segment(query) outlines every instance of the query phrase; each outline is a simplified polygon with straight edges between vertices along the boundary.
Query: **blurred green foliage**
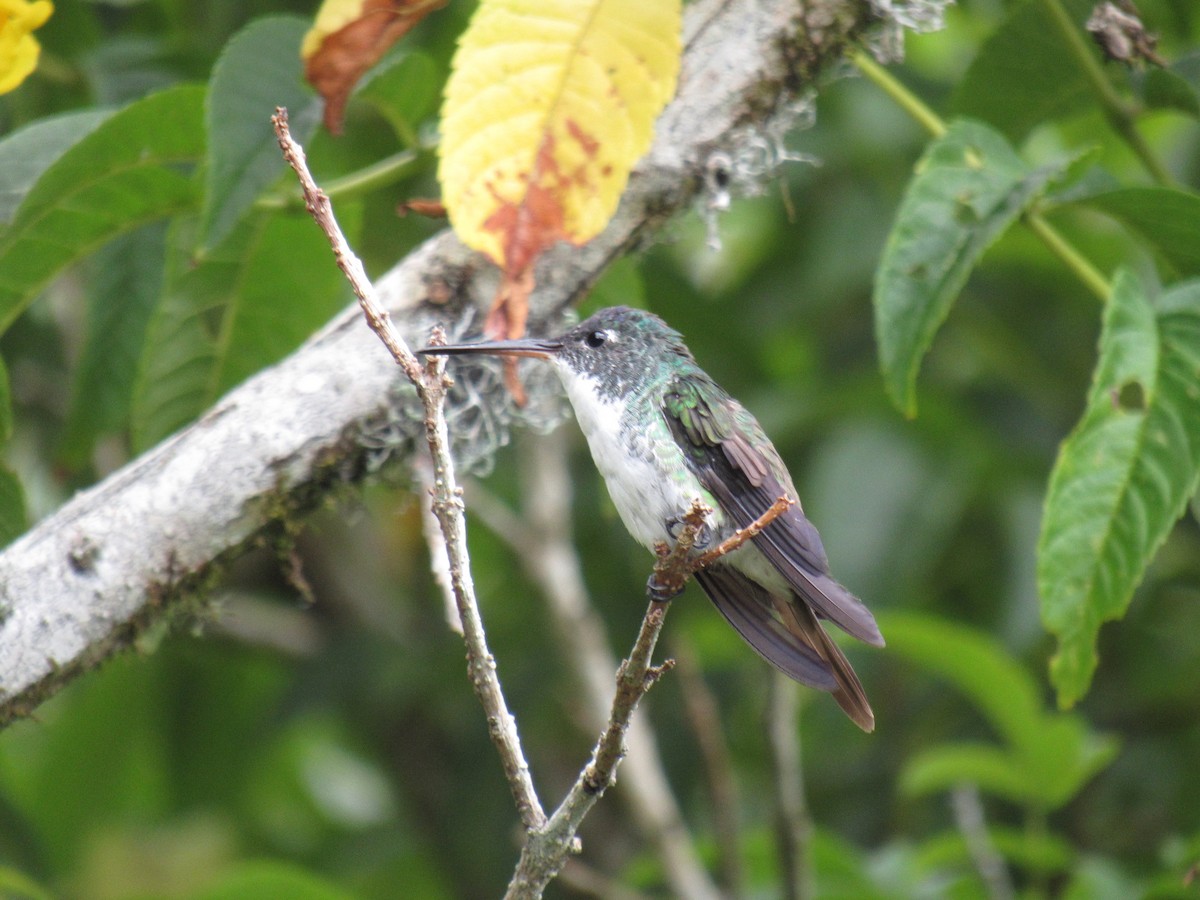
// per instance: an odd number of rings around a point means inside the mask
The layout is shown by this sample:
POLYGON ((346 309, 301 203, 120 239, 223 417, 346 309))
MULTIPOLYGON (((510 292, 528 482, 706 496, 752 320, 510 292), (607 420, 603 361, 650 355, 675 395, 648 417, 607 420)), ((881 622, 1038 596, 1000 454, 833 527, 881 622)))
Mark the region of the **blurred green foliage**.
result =
MULTIPOLYGON (((1088 389, 1113 328, 1089 288, 1020 221, 1031 204, 1103 277, 1137 285, 1129 310, 1197 276, 1200 167, 1200 9, 1190 0, 1146 0, 1140 5, 1167 69, 1101 65, 1118 93, 1140 107, 1135 126, 1174 182, 1164 186, 1110 126, 1039 0, 973 0, 948 9, 945 31, 907 39, 907 61, 891 72, 940 116, 1008 143, 1022 202, 980 215, 984 227, 946 290, 927 292, 926 322, 904 351, 905 369, 880 369, 871 301, 898 210, 921 199, 912 166, 943 151, 894 100, 847 68, 820 87, 816 124, 787 141, 821 165, 794 163, 719 219, 720 249, 708 249, 709 224, 696 215, 675 223, 657 246, 614 267, 589 304, 644 304, 682 330, 700 363, 756 413, 787 460, 839 577, 880 612, 888 649, 850 650, 879 718, 875 735, 861 735, 826 698, 807 693, 800 723, 818 897, 987 897, 951 799, 973 795, 1021 897, 1200 897, 1184 880, 1200 858, 1200 533, 1191 514, 1169 529, 1195 478, 1177 453, 1161 461, 1171 488, 1131 567, 1138 594, 1121 623, 1100 629, 1095 679, 1074 710, 1055 712, 1047 665, 1055 649, 1039 622, 1038 546, 1050 474, 1067 434, 1078 444, 1107 399, 1088 389), (910 407, 914 385, 920 414, 908 421, 893 407, 884 383, 910 407)), ((286 353, 349 298, 282 174, 259 107, 284 103, 370 272, 383 272, 438 226, 393 214, 399 199, 436 194, 432 147, 438 95, 470 4, 454 4, 425 21, 359 90, 340 140, 314 130, 316 106, 300 82, 295 48, 313 4, 258 0, 237 4, 63 0, 40 35, 45 55, 37 76, 0 101, 0 321, 0 440, 0 535, 11 537, 70 494, 201 412, 222 390, 286 353)), ((406 486, 377 482, 309 521, 298 547, 317 602, 304 607, 270 553, 241 560, 201 618, 83 678, 0 736, 0 895, 19 897, 496 897, 516 858, 514 810, 427 567, 416 507, 406 486)), ((539 597, 502 539, 473 522, 472 553, 490 638, 543 795, 554 800, 584 761, 593 737, 579 722, 579 692, 539 597)), ((754 897, 778 893, 765 710, 768 672, 691 588, 666 625, 697 650, 735 763, 745 878, 754 897)), ((623 532, 577 435, 572 445, 576 539, 591 594, 620 654, 635 634, 649 560, 623 532)), ((715 856, 712 801, 678 679, 668 676, 647 701, 673 786, 701 850, 715 856)), ((662 895, 662 868, 612 795, 585 822, 583 862, 625 886, 662 895)), ((518 443, 503 452, 486 488, 519 508, 518 443)), ((1164 410, 1133 390, 1108 404, 1164 410)), ((937 244, 939 212, 913 236, 937 244)), ((1198 442, 1193 421, 1180 414, 1185 439, 1198 442)), ((1065 4, 1081 20, 1090 4, 1065 4)))

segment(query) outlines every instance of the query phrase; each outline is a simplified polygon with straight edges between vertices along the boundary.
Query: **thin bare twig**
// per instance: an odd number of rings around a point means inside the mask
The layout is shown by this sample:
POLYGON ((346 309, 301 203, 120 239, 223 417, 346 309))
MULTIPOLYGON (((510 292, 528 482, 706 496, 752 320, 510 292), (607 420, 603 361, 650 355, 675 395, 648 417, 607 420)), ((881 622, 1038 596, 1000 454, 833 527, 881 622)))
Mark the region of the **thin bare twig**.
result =
MULTIPOLYGON (((435 582, 442 592, 445 618, 450 629, 461 636, 464 632, 452 581, 451 566, 440 529, 440 525, 431 505, 421 504, 420 510, 423 536, 429 549, 431 573, 435 582)), ((416 480, 431 495, 434 489, 432 467, 424 460, 415 460, 413 468, 416 480)))
POLYGON ((1003 859, 997 851, 988 833, 982 802, 977 785, 963 783, 951 790, 950 799, 956 825, 963 836, 969 854, 982 880, 988 897, 992 900, 1012 900, 1015 896, 1015 891, 1003 859))
POLYGON ((622 663, 617 674, 617 686, 608 724, 595 747, 590 761, 544 827, 530 832, 506 895, 506 900, 538 898, 578 846, 577 831, 583 819, 614 779, 615 770, 623 754, 624 739, 631 717, 641 698, 674 663, 669 660, 658 666, 649 664, 669 605, 651 600, 629 658, 622 663))
MULTIPOLYGON (((546 435, 522 434, 519 454, 524 522, 497 501, 488 502, 468 489, 468 506, 481 514, 497 534, 507 541, 547 598, 547 608, 556 627, 564 659, 575 670, 588 702, 584 706, 587 727, 597 733, 603 727, 609 712, 618 660, 611 651, 605 625, 590 601, 572 531, 572 480, 568 470, 565 428, 546 435)), ((674 895, 695 900, 716 900, 719 893, 701 861, 665 771, 656 736, 643 707, 633 714, 626 738, 628 752, 621 764, 618 791, 645 840, 653 846, 661 861, 666 881, 674 895)))
POLYGON ((714 835, 719 868, 722 873, 725 893, 732 898, 742 897, 744 892, 738 814, 739 807, 737 783, 732 759, 722 730, 717 701, 704 679, 692 645, 676 632, 670 645, 680 674, 685 708, 699 747, 710 791, 714 835))
POLYGON ((350 247, 337 223, 328 196, 319 188, 308 169, 305 154, 302 148, 290 135, 287 110, 278 106, 271 119, 282 154, 299 179, 307 210, 330 242, 337 264, 350 283, 369 325, 404 371, 424 402, 428 388, 419 362, 393 324, 389 312, 377 298, 374 288, 357 256, 350 247))
POLYGON ((716 547, 703 552, 691 562, 691 571, 695 572, 709 565, 717 559, 735 550, 756 536, 780 515, 796 502, 787 496, 780 496, 765 513, 747 527, 738 530, 716 547))
POLYGON ((815 895, 810 860, 810 845, 813 828, 804 793, 798 726, 799 689, 797 684, 781 672, 773 671, 767 712, 769 745, 776 792, 776 830, 780 861, 782 894, 788 900, 807 900, 815 895))
POLYGON ((433 508, 444 536, 453 589, 463 627, 471 683, 487 715, 489 733, 498 751, 522 822, 527 830, 541 828, 546 816, 536 793, 514 721, 507 706, 496 670, 495 661, 488 648, 470 573, 461 489, 457 486, 442 406, 446 382, 443 359, 432 357, 423 369, 394 326, 386 309, 380 304, 360 262, 350 248, 335 219, 328 197, 318 188, 309 171, 302 148, 290 136, 285 108, 277 108, 271 120, 283 155, 299 179, 308 210, 331 243, 338 265, 351 283, 367 321, 412 382, 426 410, 426 436, 433 461, 433 508))

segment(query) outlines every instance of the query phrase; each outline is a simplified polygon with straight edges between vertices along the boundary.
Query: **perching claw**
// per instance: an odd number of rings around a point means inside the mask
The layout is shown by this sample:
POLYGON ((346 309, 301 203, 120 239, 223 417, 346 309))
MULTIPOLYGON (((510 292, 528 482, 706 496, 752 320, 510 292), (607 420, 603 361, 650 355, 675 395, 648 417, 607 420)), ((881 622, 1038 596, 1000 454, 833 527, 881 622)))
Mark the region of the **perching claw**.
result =
POLYGON ((662 603, 668 602, 683 592, 684 586, 683 582, 674 580, 668 581, 660 578, 657 569, 647 579, 646 589, 648 598, 653 602, 662 603))

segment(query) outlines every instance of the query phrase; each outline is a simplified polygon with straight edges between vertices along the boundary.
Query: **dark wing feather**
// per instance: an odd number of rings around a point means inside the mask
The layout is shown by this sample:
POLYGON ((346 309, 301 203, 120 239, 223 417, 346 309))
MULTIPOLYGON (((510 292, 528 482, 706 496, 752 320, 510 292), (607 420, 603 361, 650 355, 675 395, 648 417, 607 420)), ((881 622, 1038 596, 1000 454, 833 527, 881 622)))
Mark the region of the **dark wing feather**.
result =
MULTIPOLYGON (((694 473, 738 527, 747 527, 765 513, 782 494, 795 499, 795 492, 773 469, 769 459, 746 437, 745 430, 757 433, 763 445, 767 442, 756 422, 742 410, 740 419, 732 401, 713 382, 697 383, 698 375, 677 379, 664 399, 663 412, 694 473)), ((798 503, 793 505, 752 540, 795 591, 820 616, 829 620, 853 636, 877 647, 885 643, 872 614, 861 602, 830 576, 827 559, 817 530, 804 515, 798 503)))
POLYGON ((696 579, 717 608, 759 655, 793 679, 814 688, 830 692, 838 704, 859 727, 869 732, 874 730, 874 716, 860 681, 842 652, 824 630, 808 606, 773 597, 759 585, 729 566, 716 564, 696 573, 696 579))
POLYGON ((810 644, 801 641, 773 614, 770 598, 762 588, 728 566, 714 565, 695 573, 696 580, 718 609, 749 645, 767 661, 795 680, 814 688, 832 692, 837 688, 837 682, 830 668, 810 644))

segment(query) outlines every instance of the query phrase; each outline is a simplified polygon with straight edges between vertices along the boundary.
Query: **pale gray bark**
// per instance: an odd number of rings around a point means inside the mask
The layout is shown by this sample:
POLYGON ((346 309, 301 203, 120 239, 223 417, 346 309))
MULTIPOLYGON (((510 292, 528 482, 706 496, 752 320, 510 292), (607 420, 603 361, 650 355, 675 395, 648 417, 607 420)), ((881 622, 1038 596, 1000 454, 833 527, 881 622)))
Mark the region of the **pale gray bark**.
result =
MULTIPOLYGON (((340 315, 294 354, 230 392, 199 420, 73 499, 0 554, 0 725, 28 713, 67 680, 114 653, 207 579, 215 564, 234 555, 279 516, 304 510, 339 482, 362 478, 385 442, 398 457, 411 453, 422 427, 414 396, 355 306, 340 315)), ((654 147, 633 176, 619 212, 606 232, 583 249, 560 247, 539 264, 532 320, 534 328, 579 298, 610 262, 637 246, 700 195, 719 204, 727 183, 761 176, 764 153, 769 170, 778 136, 797 113, 793 99, 866 23, 870 10, 865 0, 701 0, 688 8, 685 30, 687 46, 678 95, 658 123, 654 147)), ((494 268, 445 232, 419 247, 376 285, 407 341, 420 346, 430 324, 440 319, 459 324, 489 302, 498 280, 494 268)), ((506 402, 499 392, 483 404, 490 417, 506 402)), ((487 427, 507 427, 504 412, 487 427)))

